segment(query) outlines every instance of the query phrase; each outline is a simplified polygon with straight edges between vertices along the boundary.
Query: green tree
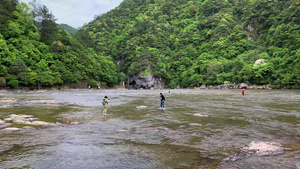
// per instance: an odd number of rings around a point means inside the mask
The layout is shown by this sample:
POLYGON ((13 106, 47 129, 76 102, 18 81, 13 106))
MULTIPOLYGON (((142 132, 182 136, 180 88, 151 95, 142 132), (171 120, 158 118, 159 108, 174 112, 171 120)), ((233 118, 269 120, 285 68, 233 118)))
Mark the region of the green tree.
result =
POLYGON ((97 81, 93 79, 91 79, 88 84, 89 86, 97 88, 99 85, 97 81))

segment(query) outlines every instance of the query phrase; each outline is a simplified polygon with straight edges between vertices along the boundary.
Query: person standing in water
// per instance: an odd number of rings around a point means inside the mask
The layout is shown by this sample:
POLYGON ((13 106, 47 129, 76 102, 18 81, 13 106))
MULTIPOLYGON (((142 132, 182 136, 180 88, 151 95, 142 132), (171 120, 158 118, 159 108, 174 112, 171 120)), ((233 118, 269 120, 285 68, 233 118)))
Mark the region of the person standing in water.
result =
POLYGON ((108 107, 109 100, 107 96, 106 95, 103 99, 102 104, 104 108, 103 115, 107 115, 108 107))
POLYGON ((242 96, 244 96, 244 94, 245 90, 243 88, 242 90, 242 96))
POLYGON ((161 102, 161 109, 165 110, 164 101, 165 103, 165 98, 163 94, 161 93, 160 92, 161 102))

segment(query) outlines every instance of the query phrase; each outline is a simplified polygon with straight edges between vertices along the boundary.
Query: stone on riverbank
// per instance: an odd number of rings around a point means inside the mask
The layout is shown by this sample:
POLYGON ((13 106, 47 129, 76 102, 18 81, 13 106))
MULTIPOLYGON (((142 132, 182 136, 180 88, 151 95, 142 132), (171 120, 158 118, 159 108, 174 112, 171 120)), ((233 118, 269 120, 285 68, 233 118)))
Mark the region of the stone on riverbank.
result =
POLYGON ((244 83, 240 83, 242 84, 239 84, 239 89, 247 89, 248 87, 248 85, 244 83))
POLYGON ((206 85, 202 85, 201 84, 200 89, 207 89, 206 85))
POLYGON ((228 84, 224 84, 216 86, 215 89, 236 89, 237 87, 237 85, 235 84, 230 84, 232 83, 228 84))

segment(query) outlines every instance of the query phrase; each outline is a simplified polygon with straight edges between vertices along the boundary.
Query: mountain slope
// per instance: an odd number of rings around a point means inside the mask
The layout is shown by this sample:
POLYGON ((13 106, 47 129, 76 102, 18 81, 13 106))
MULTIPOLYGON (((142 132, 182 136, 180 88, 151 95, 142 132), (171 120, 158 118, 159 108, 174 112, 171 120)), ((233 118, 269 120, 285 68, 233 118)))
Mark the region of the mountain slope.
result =
MULTIPOLYGON (((203 84, 219 84, 227 81, 239 83, 244 82, 259 84, 300 84, 300 78, 300 22, 300 2, 292 0, 279 0, 275 1, 259 0, 228 0, 224 1, 214 0, 129 0, 125 0, 120 6, 94 20, 80 30, 78 34, 88 35, 93 39, 97 52, 115 59, 119 66, 120 70, 129 75, 138 74, 146 71, 163 78, 169 87, 183 86, 181 87, 196 86, 203 84), (265 59, 267 64, 253 66, 257 59, 265 59)), ((91 42, 86 38, 86 44, 91 42)))
POLYGON ((104 56, 97 55, 92 48, 85 48, 80 42, 65 31, 61 29, 55 21, 54 17, 45 6, 35 5, 36 9, 30 10, 29 6, 24 3, 19 3, 15 0, 3 0, 0 9, 0 63, 0 86, 4 87, 8 86, 12 87, 25 86, 29 86, 33 88, 47 86, 78 86, 83 83, 86 87, 88 82, 92 82, 93 86, 97 86, 100 81, 102 86, 113 86, 119 82, 119 76, 117 72, 117 68, 115 64, 104 56))
POLYGON ((65 24, 59 24, 61 28, 71 34, 72 34, 77 31, 77 29, 69 25, 65 24))

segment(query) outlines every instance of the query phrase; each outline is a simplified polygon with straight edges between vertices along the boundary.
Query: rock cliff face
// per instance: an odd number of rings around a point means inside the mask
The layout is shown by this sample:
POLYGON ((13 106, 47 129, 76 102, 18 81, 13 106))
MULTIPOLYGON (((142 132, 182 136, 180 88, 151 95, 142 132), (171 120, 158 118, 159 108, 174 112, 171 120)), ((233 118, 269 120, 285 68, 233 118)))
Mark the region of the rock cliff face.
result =
POLYGON ((163 82, 161 78, 155 77, 153 75, 143 76, 135 75, 137 76, 131 76, 129 80, 129 87, 136 89, 141 89, 139 88, 148 89, 152 89, 150 88, 157 89, 163 89, 164 87, 164 86, 163 82))

